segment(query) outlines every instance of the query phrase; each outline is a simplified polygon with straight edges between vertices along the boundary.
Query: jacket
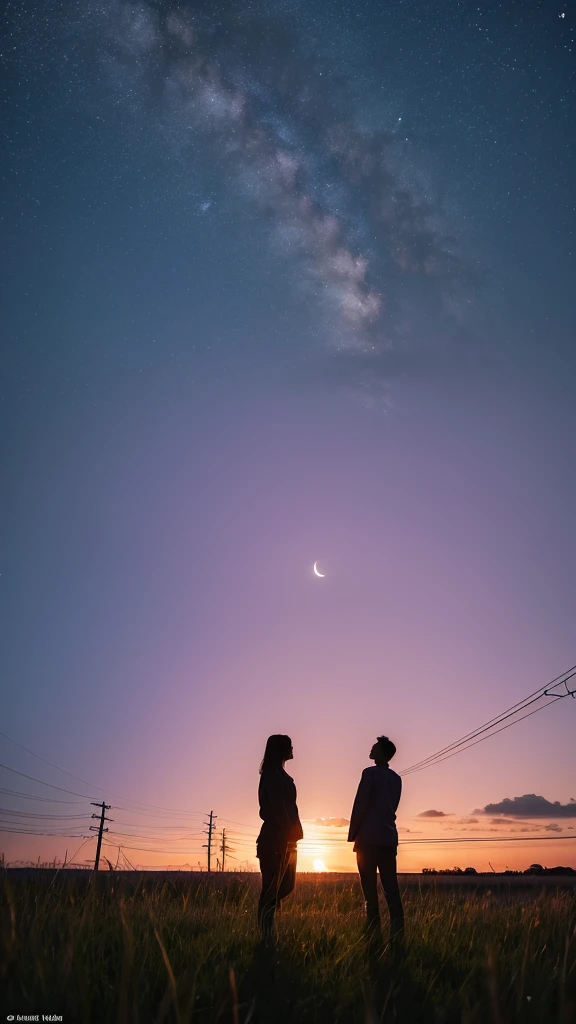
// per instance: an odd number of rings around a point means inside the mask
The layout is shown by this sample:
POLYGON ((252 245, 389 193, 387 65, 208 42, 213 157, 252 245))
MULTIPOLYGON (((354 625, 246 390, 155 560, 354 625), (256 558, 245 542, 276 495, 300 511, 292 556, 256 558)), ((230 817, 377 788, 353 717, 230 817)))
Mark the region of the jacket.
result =
POLYGON ((261 774, 258 793, 260 808, 259 814, 263 822, 258 839, 258 847, 263 845, 279 847, 294 843, 303 838, 303 832, 299 817, 296 801, 296 789, 293 779, 281 768, 276 769, 265 769, 261 774))
POLYGON ((355 848, 367 845, 398 846, 398 835, 395 823, 397 808, 400 800, 402 784, 401 777, 389 768, 387 764, 370 766, 363 771, 351 814, 348 841, 355 842, 355 848))

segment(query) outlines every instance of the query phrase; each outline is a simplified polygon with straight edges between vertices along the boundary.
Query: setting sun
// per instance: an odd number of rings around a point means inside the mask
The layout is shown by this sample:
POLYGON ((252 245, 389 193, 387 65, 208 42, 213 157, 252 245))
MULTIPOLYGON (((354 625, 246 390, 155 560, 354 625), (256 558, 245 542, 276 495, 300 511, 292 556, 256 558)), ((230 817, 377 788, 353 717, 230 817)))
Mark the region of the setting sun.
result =
POLYGON ((328 870, 323 860, 321 859, 314 859, 313 863, 313 867, 315 872, 327 872, 328 870))

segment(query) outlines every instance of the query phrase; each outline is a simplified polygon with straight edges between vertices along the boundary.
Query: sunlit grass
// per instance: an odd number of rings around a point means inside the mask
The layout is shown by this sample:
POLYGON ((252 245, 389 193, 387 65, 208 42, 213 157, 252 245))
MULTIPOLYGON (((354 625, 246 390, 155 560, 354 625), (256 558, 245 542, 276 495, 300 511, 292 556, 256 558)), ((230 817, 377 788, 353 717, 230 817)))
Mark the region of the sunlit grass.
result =
POLYGON ((16 879, 7 872, 0 876, 2 899, 0 987, 4 1014, 55 1013, 69 1022, 222 1022, 271 1024, 320 1022, 432 1022, 568 1024, 576 1018, 576 894, 574 890, 476 886, 468 888, 412 884, 406 887, 407 948, 404 956, 395 955, 387 946, 368 948, 362 934, 362 898, 355 876, 299 876, 295 891, 279 918, 276 951, 260 950, 254 921, 259 876, 143 876, 99 875, 96 885, 64 873, 16 879))

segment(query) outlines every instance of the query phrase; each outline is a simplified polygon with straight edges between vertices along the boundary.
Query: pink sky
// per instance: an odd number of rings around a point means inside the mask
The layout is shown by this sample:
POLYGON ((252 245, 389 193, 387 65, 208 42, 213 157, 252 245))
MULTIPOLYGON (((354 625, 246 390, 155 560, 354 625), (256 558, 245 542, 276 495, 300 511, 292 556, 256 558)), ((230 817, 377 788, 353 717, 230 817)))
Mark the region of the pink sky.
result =
MULTIPOLYGON (((105 435, 87 422, 84 435, 29 455, 34 502, 22 508, 18 582, 11 585, 5 671, 16 682, 4 728, 15 740, 101 790, 78 783, 2 740, 2 762, 29 775, 112 804, 116 831, 158 836, 152 825, 196 832, 212 807, 237 843, 236 860, 255 862, 258 768, 267 734, 284 731, 293 737, 295 756, 292 764, 302 819, 347 817, 375 735, 390 734, 399 749, 393 767, 402 769, 444 746, 521 699, 574 662, 572 534, 569 467, 533 421, 507 428, 496 405, 488 421, 481 403, 466 410, 466 436, 453 431, 459 404, 433 415, 416 395, 390 418, 376 418, 357 405, 288 395, 280 402, 261 401, 249 409, 229 399, 225 422, 207 402, 193 411, 177 405, 168 418, 135 409, 131 423, 109 422, 105 435), (184 809, 172 819, 116 810, 137 804, 184 809), (315 559, 326 576, 320 580, 311 572, 315 559)), ((443 763, 406 778, 398 818, 402 839, 470 835, 458 822, 488 804, 532 793, 566 805, 575 794, 574 701, 570 699, 443 763), (421 811, 440 810, 450 817, 426 820, 421 811)), ((576 864, 576 844, 569 841, 400 847, 400 867, 412 871, 427 865, 526 866, 531 862, 576 864)), ((51 859, 81 842, 3 834, 6 859, 51 859)), ((328 867, 354 867, 350 848, 333 845, 336 833, 331 828, 301 850, 301 869, 322 857, 328 867)), ((148 845, 118 836, 138 864, 203 862, 202 838, 194 835, 181 858, 165 840, 162 855, 127 848, 148 845)), ((4 772, 2 785, 28 793, 68 797, 4 772)), ((51 806, 51 813, 91 813, 88 800, 51 806)), ((517 826, 492 826, 489 819, 475 827, 505 835, 517 826)), ((563 817, 558 824, 567 838, 576 819, 563 817)), ((550 820, 529 822, 544 829, 550 820)))

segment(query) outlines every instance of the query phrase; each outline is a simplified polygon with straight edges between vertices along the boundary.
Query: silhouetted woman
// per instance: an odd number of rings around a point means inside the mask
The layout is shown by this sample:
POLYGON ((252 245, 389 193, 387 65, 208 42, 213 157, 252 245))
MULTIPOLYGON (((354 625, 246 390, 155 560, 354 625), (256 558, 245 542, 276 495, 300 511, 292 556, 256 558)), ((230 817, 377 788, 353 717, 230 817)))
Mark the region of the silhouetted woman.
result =
POLYGON ((258 906, 258 921, 263 937, 269 941, 275 938, 274 915, 282 900, 294 890, 297 857, 296 844, 303 834, 296 803, 296 788, 293 780, 284 769, 285 762, 293 757, 291 737, 276 733, 268 738, 260 770, 259 796, 260 816, 263 822, 257 842, 257 854, 262 875, 262 890, 258 906))

